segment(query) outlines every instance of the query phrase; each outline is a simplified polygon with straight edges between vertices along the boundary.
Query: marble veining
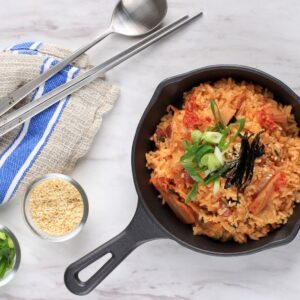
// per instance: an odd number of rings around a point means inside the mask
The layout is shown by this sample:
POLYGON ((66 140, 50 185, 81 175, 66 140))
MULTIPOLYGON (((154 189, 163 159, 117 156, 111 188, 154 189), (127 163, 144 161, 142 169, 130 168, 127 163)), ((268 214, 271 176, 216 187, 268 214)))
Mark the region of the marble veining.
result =
MULTIPOLYGON (((170 0, 167 20, 200 10, 204 11, 203 19, 171 36, 108 73, 107 78, 121 87, 121 96, 112 111, 107 115, 88 155, 80 161, 72 174, 86 189, 90 202, 90 216, 82 234, 72 240, 62 244, 52 244, 38 239, 27 229, 21 215, 20 196, 8 206, 0 209, 0 222, 11 228, 19 238, 22 250, 22 263, 17 277, 8 285, 0 290, 0 299, 11 300, 76 299, 65 287, 63 280, 64 269, 70 263, 122 231, 130 221, 136 208, 137 198, 131 174, 130 157, 132 142, 137 124, 157 84, 164 78, 206 65, 233 63, 257 67, 274 75, 286 83, 296 92, 300 94, 300 51, 299 18, 300 2, 295 0, 282 1, 194 0, 170 0)), ((300 255, 300 240, 298 236, 291 244, 250 256, 225 258, 206 256, 191 251, 170 240, 158 240, 144 244, 132 253, 94 292, 85 297, 86 299, 147 300, 229 299, 233 300, 248 299, 266 300, 271 299, 299 299, 300 255)), ((0 47, 4 48, 17 41, 30 40, 41 40, 74 49, 93 38, 108 25, 111 13, 116 1, 96 0, 46 0, 42 1, 34 0, 13 1, 1 0, 0 18, 1 22, 0 47)), ((93 63, 100 62, 133 43, 136 39, 129 39, 115 35, 108 38, 89 52, 93 63)))

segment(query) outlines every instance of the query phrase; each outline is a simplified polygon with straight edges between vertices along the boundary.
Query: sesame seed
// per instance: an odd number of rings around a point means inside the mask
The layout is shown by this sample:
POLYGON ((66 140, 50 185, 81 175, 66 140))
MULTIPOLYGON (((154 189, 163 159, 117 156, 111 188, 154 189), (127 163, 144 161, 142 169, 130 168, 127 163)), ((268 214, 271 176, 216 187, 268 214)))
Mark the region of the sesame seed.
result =
POLYGON ((40 230, 50 235, 61 236, 73 231, 80 223, 82 219, 84 207, 81 195, 77 189, 70 183, 62 179, 46 179, 33 188, 30 194, 29 203, 29 208, 33 221, 40 230))

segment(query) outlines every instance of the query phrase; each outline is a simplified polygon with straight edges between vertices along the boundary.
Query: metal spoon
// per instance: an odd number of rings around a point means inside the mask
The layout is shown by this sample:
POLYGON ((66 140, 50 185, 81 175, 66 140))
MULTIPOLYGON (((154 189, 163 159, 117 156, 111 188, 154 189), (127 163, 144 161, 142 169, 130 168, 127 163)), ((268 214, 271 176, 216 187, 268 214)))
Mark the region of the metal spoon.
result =
POLYGON ((93 41, 82 47, 58 64, 54 66, 40 76, 24 85, 15 91, 0 99, 0 116, 2 115, 28 95, 42 83, 64 68, 82 54, 112 33, 128 36, 138 36, 146 34, 158 27, 161 23, 167 12, 167 4, 166 0, 121 0, 116 6, 113 12, 111 23, 107 30, 106 30, 93 41))

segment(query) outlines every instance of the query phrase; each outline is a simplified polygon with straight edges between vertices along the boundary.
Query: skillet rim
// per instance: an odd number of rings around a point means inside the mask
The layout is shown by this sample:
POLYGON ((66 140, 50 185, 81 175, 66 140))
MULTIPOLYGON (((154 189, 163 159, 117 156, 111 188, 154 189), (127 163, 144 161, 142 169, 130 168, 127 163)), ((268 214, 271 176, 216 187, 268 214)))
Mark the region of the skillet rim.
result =
MULTIPOLYGON (((171 239, 177 242, 181 245, 196 252, 199 252, 204 254, 224 257, 233 256, 247 255, 256 253, 279 246, 287 244, 294 240, 300 228, 300 217, 295 223, 290 233, 285 237, 276 239, 265 244, 252 249, 244 250, 240 250, 240 252, 218 252, 202 249, 182 240, 162 225, 156 217, 154 213, 152 213, 144 199, 142 190, 139 186, 136 171, 135 160, 136 154, 137 142, 141 129, 146 118, 153 105, 157 102, 158 97, 165 87, 171 84, 177 83, 199 73, 209 71, 219 70, 242 71, 263 77, 271 81, 276 85, 289 94, 291 94, 295 99, 300 100, 300 97, 287 85, 279 79, 257 68, 236 64, 217 64, 215 65, 210 65, 182 73, 174 76, 168 77, 160 82, 157 86, 139 121, 134 137, 131 154, 131 165, 135 189, 136 189, 138 196, 138 201, 142 206, 148 217, 157 225, 159 229, 165 233, 166 237, 171 239)), ((282 225, 286 227, 286 224, 282 225)))

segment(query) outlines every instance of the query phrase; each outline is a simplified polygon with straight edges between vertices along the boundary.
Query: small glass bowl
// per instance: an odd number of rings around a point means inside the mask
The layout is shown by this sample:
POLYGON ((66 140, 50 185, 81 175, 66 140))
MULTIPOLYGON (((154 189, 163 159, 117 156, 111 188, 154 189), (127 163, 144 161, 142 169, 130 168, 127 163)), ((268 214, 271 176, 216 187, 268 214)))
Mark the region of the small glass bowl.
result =
POLYGON ((15 259, 15 261, 12 269, 5 274, 3 279, 0 280, 0 287, 5 285, 13 279, 17 272, 19 268, 21 259, 21 252, 18 240, 17 239, 13 233, 5 226, 0 224, 0 229, 4 231, 12 240, 14 244, 16 252, 15 259))
POLYGON ((89 209, 88 199, 85 192, 79 183, 72 178, 66 175, 57 173, 52 173, 43 176, 37 179, 33 182, 31 184, 28 188, 24 198, 23 205, 23 214, 26 222, 29 227, 36 235, 45 240, 53 242, 62 242, 70 239, 76 236, 82 229, 87 220, 89 209), (43 181, 47 180, 50 179, 59 179, 64 180, 68 182, 74 186, 79 192, 81 196, 83 203, 83 214, 80 224, 71 231, 63 235, 51 235, 43 231, 37 227, 33 219, 32 219, 29 207, 29 203, 31 192, 37 185, 43 181))

